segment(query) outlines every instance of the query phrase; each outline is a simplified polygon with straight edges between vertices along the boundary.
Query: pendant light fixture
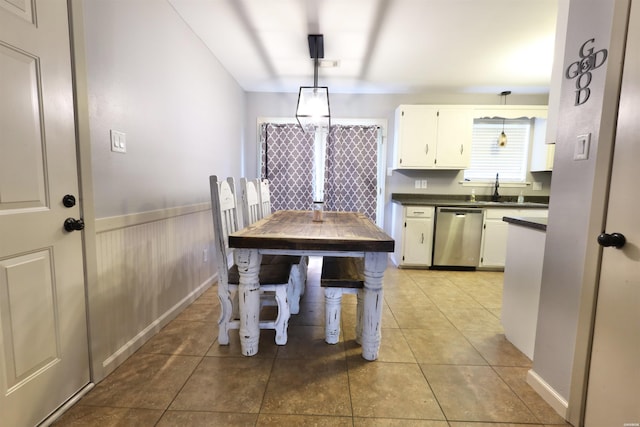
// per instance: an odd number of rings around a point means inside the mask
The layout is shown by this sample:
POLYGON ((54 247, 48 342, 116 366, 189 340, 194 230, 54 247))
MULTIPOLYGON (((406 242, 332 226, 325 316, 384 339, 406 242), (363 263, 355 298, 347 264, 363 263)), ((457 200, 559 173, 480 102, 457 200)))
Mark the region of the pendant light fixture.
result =
POLYGON ((314 61, 314 83, 313 87, 303 86, 300 87, 297 107, 296 112, 296 117, 303 130, 310 132, 314 132, 319 129, 324 129, 328 132, 330 125, 330 113, 328 87, 318 87, 318 78, 319 58, 324 58, 324 52, 323 35, 313 35, 308 35, 308 41, 310 56, 314 61))
MULTIPOLYGON (((498 138, 498 147, 502 147, 506 146, 507 142, 507 137, 504 131, 505 120, 503 117, 502 130, 502 131, 498 138)), ((511 94, 511 91, 504 91, 499 94, 503 97, 503 105, 506 105, 506 97, 511 94)))

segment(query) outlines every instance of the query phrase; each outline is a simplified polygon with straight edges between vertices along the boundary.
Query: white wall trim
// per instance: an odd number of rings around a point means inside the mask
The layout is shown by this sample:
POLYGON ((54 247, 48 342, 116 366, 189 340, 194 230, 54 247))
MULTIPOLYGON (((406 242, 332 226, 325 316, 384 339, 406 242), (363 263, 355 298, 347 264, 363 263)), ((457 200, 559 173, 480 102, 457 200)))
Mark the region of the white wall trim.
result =
POLYGON ((131 214, 97 219, 95 223, 96 233, 101 233, 157 221, 166 220, 166 219, 190 214, 211 209, 211 203, 201 203, 199 204, 189 205, 131 214))
POLYGON ((216 273, 209 278, 172 307, 160 316, 101 363, 104 369, 105 376, 114 370, 143 345, 153 336, 158 333, 161 329, 178 315, 181 311, 187 307, 194 301, 210 286, 218 280, 218 274, 216 273))
POLYGON ((526 381, 556 412, 566 420, 568 412, 568 402, 558 393, 531 368, 527 373, 526 381))

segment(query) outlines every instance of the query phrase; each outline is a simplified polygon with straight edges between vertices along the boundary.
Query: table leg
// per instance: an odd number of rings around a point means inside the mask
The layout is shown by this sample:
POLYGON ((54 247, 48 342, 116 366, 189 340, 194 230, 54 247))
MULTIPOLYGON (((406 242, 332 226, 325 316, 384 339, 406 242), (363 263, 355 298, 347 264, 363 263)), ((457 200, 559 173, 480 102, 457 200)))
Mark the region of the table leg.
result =
POLYGON ((377 360, 381 335, 381 323, 383 303, 383 291, 382 289, 384 272, 387 264, 387 254, 380 252, 374 252, 372 253, 365 253, 364 276, 365 276, 363 304, 362 331, 362 357, 367 360, 377 360))
POLYGON ((235 249, 234 254, 234 258, 239 270, 240 277, 238 294, 239 298, 240 326, 239 334, 240 338, 242 354, 246 356, 252 356, 258 353, 259 337, 260 333, 259 324, 260 296, 259 271, 261 263, 261 256, 257 249, 235 249))

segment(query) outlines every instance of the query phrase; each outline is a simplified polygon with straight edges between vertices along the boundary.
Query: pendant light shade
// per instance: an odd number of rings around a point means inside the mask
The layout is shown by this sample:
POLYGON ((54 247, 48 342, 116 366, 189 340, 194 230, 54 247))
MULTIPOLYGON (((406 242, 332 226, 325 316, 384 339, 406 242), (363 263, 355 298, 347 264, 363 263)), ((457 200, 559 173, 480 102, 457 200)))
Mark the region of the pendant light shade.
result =
POLYGON ((308 87, 300 87, 296 115, 296 117, 301 127, 306 131, 312 132, 319 128, 325 128, 328 130, 330 126, 330 112, 328 87, 308 87))
MULTIPOLYGON (((507 136, 504 131, 505 120, 503 117, 502 130, 502 131, 498 138, 497 143, 498 147, 505 147, 507 144, 507 136)), ((506 97, 511 94, 511 91, 504 91, 500 93, 500 96, 502 96, 504 101, 502 105, 506 105, 506 97)))
POLYGON ((314 132, 319 129, 324 129, 328 132, 330 125, 330 109, 328 87, 318 87, 318 78, 319 58, 324 58, 323 35, 308 35, 308 40, 310 56, 314 61, 314 83, 313 87, 305 86, 300 86, 296 113, 296 117, 301 127, 308 132, 314 132))

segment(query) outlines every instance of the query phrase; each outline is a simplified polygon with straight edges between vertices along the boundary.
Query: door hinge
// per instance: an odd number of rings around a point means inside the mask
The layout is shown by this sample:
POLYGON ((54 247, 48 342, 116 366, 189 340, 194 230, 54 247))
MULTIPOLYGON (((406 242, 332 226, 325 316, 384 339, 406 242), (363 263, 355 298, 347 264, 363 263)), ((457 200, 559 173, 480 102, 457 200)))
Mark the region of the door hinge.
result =
POLYGON ((483 229, 487 230, 486 229, 486 224, 483 224, 483 229))
POLYGON ((404 222, 404 226, 406 229, 407 224, 408 223, 404 222))

